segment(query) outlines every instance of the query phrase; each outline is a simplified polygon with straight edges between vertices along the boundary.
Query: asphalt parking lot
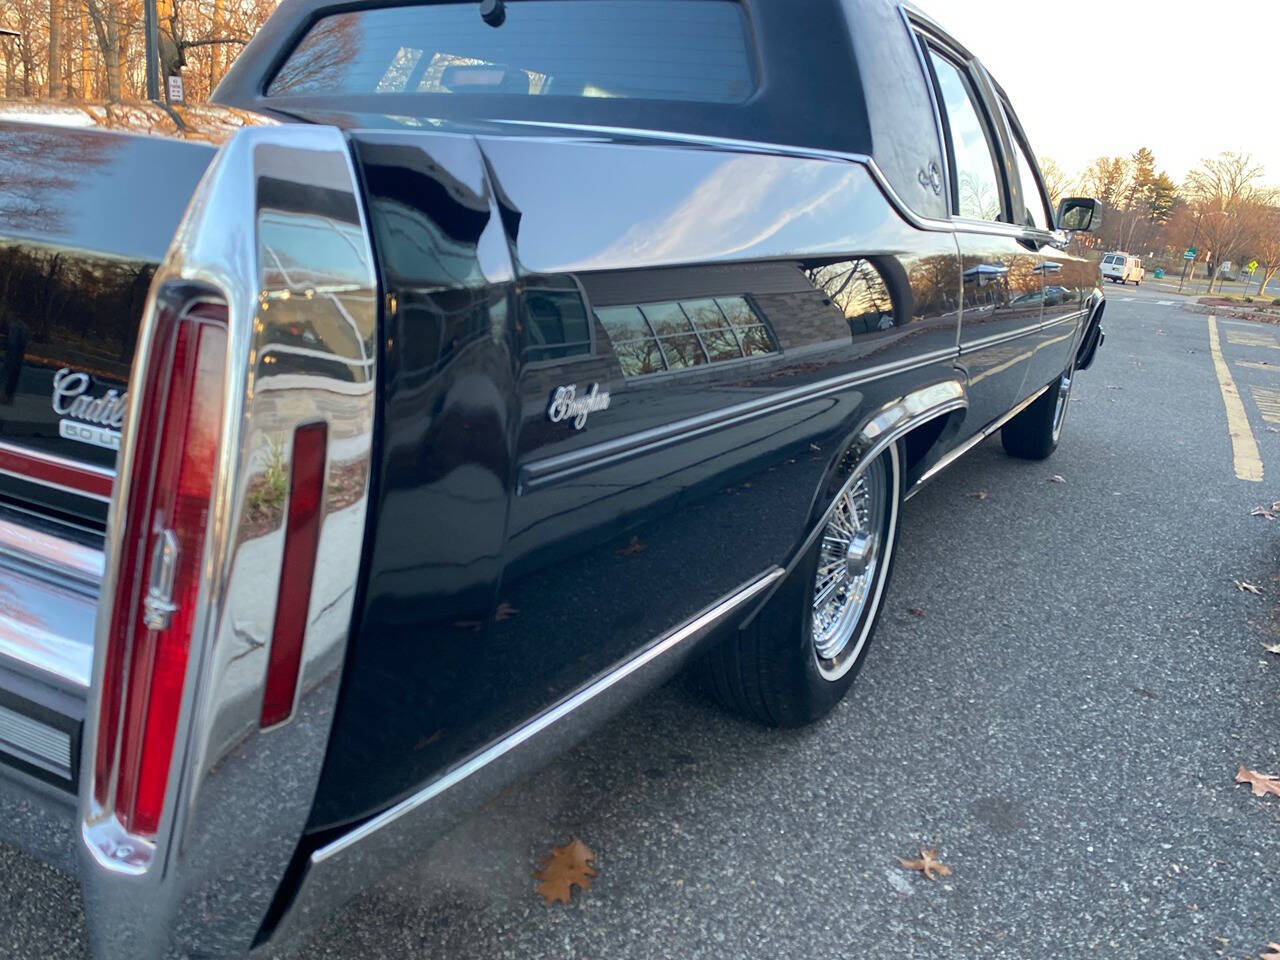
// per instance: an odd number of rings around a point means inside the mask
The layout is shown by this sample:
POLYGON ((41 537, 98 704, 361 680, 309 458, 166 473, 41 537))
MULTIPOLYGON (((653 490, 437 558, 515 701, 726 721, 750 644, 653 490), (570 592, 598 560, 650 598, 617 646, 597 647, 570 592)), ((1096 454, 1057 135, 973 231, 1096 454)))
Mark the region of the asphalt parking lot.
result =
MULTIPOLYGON (((980 446, 906 504, 901 549, 882 624, 853 693, 831 718, 803 732, 766 731, 723 713, 682 680, 654 694, 546 770, 510 789, 438 843, 426 858, 355 901, 303 943, 264 953, 271 958, 408 958, 1053 957, 1255 957, 1280 936, 1280 797, 1258 799, 1232 780, 1239 765, 1280 774, 1280 658, 1262 647, 1280 642, 1280 524, 1249 512, 1280 497, 1280 328, 1206 317, 1168 293, 1108 289, 1107 340, 1092 370, 1081 373, 1059 451, 1045 464, 1009 460, 994 439, 980 446), (596 851, 599 877, 568 906, 546 907, 534 891, 532 871, 540 857, 576 836, 596 851), (898 865, 935 845, 952 875, 933 882, 898 865)), ((9 904, 0 955, 17 959, 83 957, 83 931, 74 884, 15 851, 0 846, 0 894, 9 904)))

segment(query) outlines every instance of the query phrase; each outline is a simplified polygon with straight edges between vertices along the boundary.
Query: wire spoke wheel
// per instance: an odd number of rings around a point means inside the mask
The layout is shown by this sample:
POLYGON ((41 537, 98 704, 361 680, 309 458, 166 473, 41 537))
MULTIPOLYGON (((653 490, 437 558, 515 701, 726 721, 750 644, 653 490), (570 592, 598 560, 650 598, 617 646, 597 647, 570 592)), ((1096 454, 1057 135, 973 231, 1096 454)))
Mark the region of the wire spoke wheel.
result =
POLYGON ((867 634, 863 627, 867 608, 877 602, 877 589, 885 562, 888 509, 888 470, 885 457, 878 457, 836 500, 821 536, 821 544, 812 598, 812 639, 820 670, 829 680, 840 677, 857 658, 867 634))

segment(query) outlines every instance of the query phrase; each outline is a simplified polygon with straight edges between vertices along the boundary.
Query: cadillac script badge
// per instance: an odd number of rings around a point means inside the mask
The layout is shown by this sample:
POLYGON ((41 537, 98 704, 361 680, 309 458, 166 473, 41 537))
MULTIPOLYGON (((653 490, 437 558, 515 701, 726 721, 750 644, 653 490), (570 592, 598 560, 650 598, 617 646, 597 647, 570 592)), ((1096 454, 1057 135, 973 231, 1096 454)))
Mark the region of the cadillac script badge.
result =
POLYGON ((548 419, 552 422, 571 421, 575 429, 580 430, 585 426, 589 413, 606 410, 610 404, 610 394, 606 391, 600 391, 597 384, 592 384, 585 394, 578 396, 576 385, 559 386, 552 392, 547 411, 548 419))
POLYGON ((119 449, 120 432, 126 413, 128 395, 111 388, 99 398, 89 395, 91 379, 89 374, 63 367, 54 374, 51 405, 53 410, 62 418, 59 423, 59 435, 64 438, 111 449, 119 449))

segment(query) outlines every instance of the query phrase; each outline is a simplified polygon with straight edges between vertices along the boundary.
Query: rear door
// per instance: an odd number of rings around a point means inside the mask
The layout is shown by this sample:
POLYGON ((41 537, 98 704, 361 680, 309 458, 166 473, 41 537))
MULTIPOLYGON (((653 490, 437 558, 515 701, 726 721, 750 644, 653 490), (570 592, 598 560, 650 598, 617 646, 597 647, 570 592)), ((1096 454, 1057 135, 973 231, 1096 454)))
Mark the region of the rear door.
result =
POLYGON ((990 100, 978 68, 965 54, 937 36, 921 37, 932 79, 947 149, 953 220, 962 261, 963 293, 959 363, 968 376, 970 406, 965 428, 975 431, 1001 416, 1021 398, 1027 371, 1039 338, 1044 294, 1042 264, 1036 232, 1014 222, 1007 164, 1008 149, 1000 122, 993 122, 990 100))

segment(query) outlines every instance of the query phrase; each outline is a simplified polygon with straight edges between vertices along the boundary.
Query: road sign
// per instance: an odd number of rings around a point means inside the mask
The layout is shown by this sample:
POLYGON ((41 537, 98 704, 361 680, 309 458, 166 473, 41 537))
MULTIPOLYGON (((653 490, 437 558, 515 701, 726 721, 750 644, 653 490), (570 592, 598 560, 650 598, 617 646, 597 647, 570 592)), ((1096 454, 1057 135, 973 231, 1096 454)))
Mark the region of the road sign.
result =
POLYGON ((1188 261, 1196 259, 1197 250, 1193 247, 1189 247, 1184 253, 1183 259, 1188 261))
POLYGON ((168 78, 168 92, 170 102, 178 103, 182 103, 184 99, 183 81, 180 75, 170 75, 168 78))
POLYGON ((1252 259, 1247 266, 1247 269, 1250 274, 1254 273, 1258 266, 1258 261, 1252 259))

